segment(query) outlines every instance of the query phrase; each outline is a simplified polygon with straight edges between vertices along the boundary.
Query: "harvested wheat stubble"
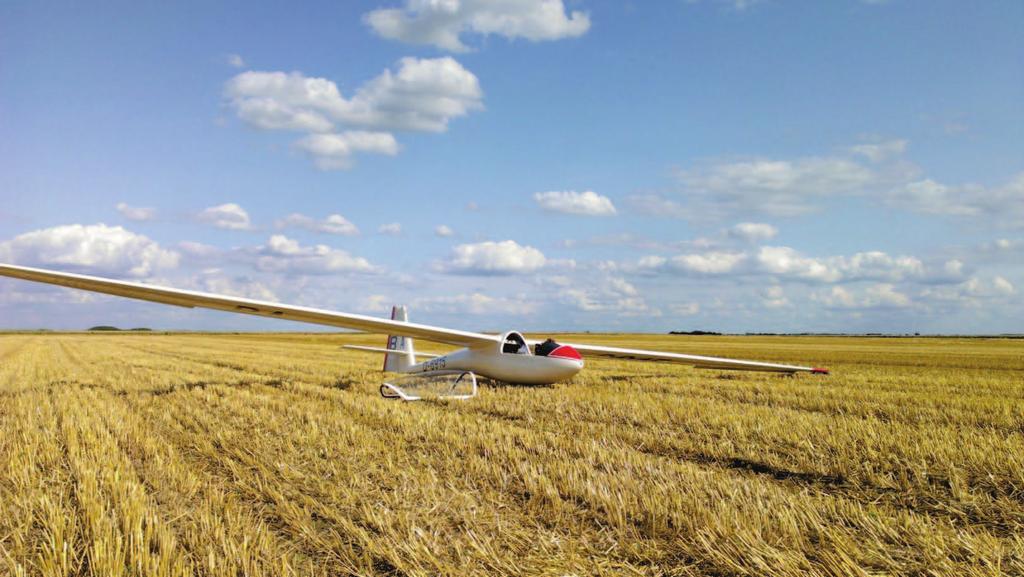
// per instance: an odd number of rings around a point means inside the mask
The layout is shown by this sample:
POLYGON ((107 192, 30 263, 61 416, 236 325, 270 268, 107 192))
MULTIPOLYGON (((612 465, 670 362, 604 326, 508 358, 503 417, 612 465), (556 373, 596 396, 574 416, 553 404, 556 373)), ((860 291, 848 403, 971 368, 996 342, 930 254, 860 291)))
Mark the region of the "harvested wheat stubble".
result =
POLYGON ((313 334, 12 334, 0 336, 0 574, 27 575, 862 575, 869 574, 1024 575, 1024 341, 1001 339, 914 339, 572 335, 564 340, 831 366, 833 377, 738 374, 630 362, 594 361, 573 381, 549 387, 485 386, 477 399, 465 402, 402 404, 377 397, 379 357, 338 350, 341 344, 380 344, 381 336, 313 334))

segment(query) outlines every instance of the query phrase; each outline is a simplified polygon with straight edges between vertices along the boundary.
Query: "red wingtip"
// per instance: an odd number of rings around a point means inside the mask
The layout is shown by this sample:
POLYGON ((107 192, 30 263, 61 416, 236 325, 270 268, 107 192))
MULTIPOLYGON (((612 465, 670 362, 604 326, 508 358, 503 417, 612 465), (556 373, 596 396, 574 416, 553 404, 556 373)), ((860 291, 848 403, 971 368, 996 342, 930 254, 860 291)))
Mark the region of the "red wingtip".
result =
POLYGON ((830 374, 828 369, 826 368, 812 368, 811 373, 814 374, 819 374, 826 375, 830 374))

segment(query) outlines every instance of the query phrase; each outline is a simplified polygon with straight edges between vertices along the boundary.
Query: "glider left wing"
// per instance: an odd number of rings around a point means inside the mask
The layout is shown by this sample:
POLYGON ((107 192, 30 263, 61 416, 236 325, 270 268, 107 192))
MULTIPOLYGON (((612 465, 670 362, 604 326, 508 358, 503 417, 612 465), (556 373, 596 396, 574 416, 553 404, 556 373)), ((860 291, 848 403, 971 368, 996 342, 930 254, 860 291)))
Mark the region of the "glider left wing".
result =
POLYGON ((500 341, 500 336, 405 322, 362 315, 338 312, 157 286, 6 264, 0 264, 0 275, 15 278, 189 308, 197 307, 350 329, 369 332, 378 332, 467 347, 492 344, 500 341))
POLYGON ((676 353, 611 347, 572 343, 559 343, 573 347, 584 357, 591 356, 630 360, 636 360, 673 363, 689 365, 697 368, 788 373, 805 372, 820 374, 828 374, 827 369, 724 358, 676 353))

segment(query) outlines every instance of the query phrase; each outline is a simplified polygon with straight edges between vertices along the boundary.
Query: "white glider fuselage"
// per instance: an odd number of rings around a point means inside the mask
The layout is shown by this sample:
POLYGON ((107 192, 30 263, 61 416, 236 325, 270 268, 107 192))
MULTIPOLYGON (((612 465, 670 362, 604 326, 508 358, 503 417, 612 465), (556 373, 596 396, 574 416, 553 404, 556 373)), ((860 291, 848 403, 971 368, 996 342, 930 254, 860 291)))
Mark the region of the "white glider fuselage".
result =
POLYGON ((425 373, 439 371, 469 371, 494 380, 511 383, 537 385, 549 384, 570 379, 582 369, 584 364, 578 353, 571 347, 563 345, 546 356, 537 356, 527 351, 520 353, 507 353, 500 351, 481 348, 465 348, 412 365, 402 370, 403 373, 425 373))

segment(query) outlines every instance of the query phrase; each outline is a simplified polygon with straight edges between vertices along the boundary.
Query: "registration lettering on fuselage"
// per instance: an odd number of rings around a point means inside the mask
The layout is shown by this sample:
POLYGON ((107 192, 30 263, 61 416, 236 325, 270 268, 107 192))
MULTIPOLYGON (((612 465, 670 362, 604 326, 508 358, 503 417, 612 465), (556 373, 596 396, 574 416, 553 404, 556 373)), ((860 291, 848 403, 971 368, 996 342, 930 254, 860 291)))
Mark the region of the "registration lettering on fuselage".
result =
POLYGON ((446 365, 446 357, 438 357, 429 360, 423 363, 422 367, 424 372, 431 371, 440 370, 445 369, 446 365))

